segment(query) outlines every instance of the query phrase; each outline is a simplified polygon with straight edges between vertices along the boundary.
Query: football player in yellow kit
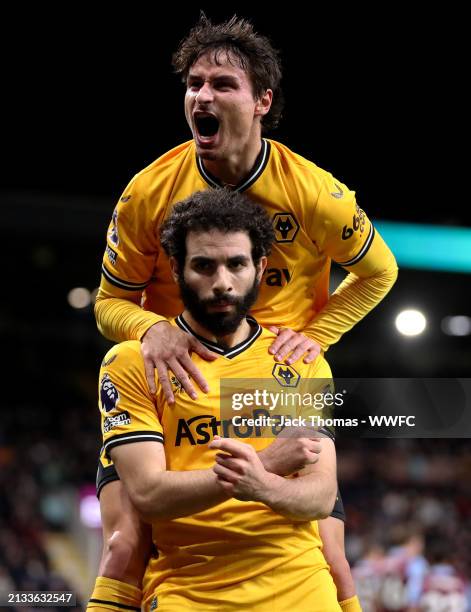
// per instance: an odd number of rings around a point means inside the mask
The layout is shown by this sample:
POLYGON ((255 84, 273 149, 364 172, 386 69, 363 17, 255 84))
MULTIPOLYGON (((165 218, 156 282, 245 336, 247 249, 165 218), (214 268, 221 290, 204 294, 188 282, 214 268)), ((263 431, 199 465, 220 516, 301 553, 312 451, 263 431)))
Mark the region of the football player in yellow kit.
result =
MULTIPOLYGON (((286 380, 294 389, 313 378, 331 379, 330 367, 321 355, 311 364, 300 363, 295 369, 273 361, 267 350, 275 336, 246 314, 255 301, 273 237, 271 221, 261 207, 234 191, 198 192, 176 207, 161 231, 162 243, 170 258, 172 273, 179 286, 186 310, 170 323, 201 341, 219 355, 215 361, 209 363, 194 352, 192 358, 210 382, 210 392, 195 401, 186 394, 177 379, 173 379, 176 401, 169 404, 159 383, 156 395, 149 392, 139 341, 127 341, 113 347, 105 357, 100 374, 100 404, 105 457, 113 460, 133 505, 152 526, 152 538, 159 553, 150 557, 143 583, 143 609, 174 612, 182 610, 226 611, 233 610, 273 611, 300 610, 324 612, 340 610, 335 585, 322 552, 317 520, 327 517, 333 508, 337 489, 335 453, 332 433, 321 428, 310 441, 317 443, 295 478, 285 478, 275 473, 300 466, 280 466, 270 439, 254 431, 252 437, 221 438, 221 434, 237 429, 222 413, 219 382, 229 379, 275 379, 279 395, 284 393, 286 380)), ((99 577, 88 610, 139 610, 139 593, 126 583, 99 577)))
MULTIPOLYGON (((262 137, 262 129, 275 127, 280 117, 282 105, 280 85, 281 71, 278 56, 267 39, 257 34, 247 21, 236 18, 216 26, 203 18, 181 44, 174 58, 174 65, 186 83, 185 112, 194 139, 168 152, 135 176, 123 193, 113 214, 103 266, 103 275, 96 305, 97 323, 104 335, 117 341, 132 339, 140 340, 150 391, 155 392, 154 367, 169 401, 175 398, 167 376, 168 368, 175 374, 191 397, 197 397, 194 383, 207 392, 207 383, 188 353, 195 350, 202 358, 213 359, 212 353, 194 337, 169 324, 167 319, 181 313, 181 302, 158 238, 158 228, 170 213, 174 203, 198 190, 215 189, 223 185, 246 194, 265 208, 272 218, 275 242, 262 283, 260 296, 252 312, 262 324, 278 334, 269 350, 277 361, 293 363, 303 356, 306 363, 312 362, 320 349, 324 351, 378 304, 394 283, 397 273, 394 257, 355 200, 355 194, 339 180, 278 142, 262 137), (350 273, 332 296, 327 293, 331 259, 337 261, 350 273)), ((116 494, 109 491, 101 499, 109 533, 115 536, 125 533, 116 494)), ((118 548, 119 537, 114 537, 115 553, 118 548)))

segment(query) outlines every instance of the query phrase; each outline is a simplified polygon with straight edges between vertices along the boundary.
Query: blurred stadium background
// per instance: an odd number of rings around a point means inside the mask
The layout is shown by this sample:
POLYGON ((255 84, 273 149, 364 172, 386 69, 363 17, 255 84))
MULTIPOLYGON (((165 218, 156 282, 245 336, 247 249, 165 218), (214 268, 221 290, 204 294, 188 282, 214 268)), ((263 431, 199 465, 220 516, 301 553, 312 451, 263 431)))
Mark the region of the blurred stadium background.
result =
MULTIPOLYGON (((77 31, 34 22, 42 16, 31 13, 27 22, 13 18, 14 50, 26 49, 7 70, 11 79, 1 191, 1 226, 4 297, 0 305, 3 352, 2 417, 0 427, 0 591, 73 589, 83 610, 95 576, 100 548, 99 516, 93 488, 100 437, 96 395, 98 366, 109 344, 96 330, 92 309, 108 222, 118 196, 132 175, 172 146, 190 137, 183 119, 182 89, 170 68, 170 53, 198 15, 196 8, 184 15, 146 17, 141 11, 119 15, 121 26, 111 31, 107 22, 90 15, 56 16, 65 27, 74 18, 77 31)), ((284 51, 286 110, 282 126, 272 136, 329 170, 357 191, 358 201, 372 219, 382 227, 399 259, 400 277, 390 296, 327 354, 335 375, 349 377, 469 377, 471 337, 471 313, 468 300, 471 268, 471 216, 457 152, 448 138, 459 125, 459 105, 447 106, 444 93, 457 75, 434 41, 434 28, 416 39, 416 23, 391 16, 392 34, 373 28, 362 41, 346 15, 319 14, 317 25, 298 14, 268 15, 254 9, 237 11, 247 16, 284 51), (396 315, 411 308, 422 313, 427 323, 422 333, 407 336, 397 330, 396 315)), ((471 578, 471 446, 466 438, 454 440, 339 440, 339 478, 348 516, 347 553, 365 593, 365 610, 381 609, 368 604, 368 590, 376 588, 364 566, 386 567, 384 559, 413 536, 426 538, 424 551, 420 544, 410 558, 430 554, 430 542, 445 538, 449 560, 468 584, 471 578)), ((406 610, 400 596, 402 587, 390 579, 384 609, 406 610)), ((207 8, 210 17, 228 17, 232 11, 207 8)), ((459 52, 456 35, 447 52, 459 52)), ((333 283, 339 282, 341 271, 334 271, 333 283)), ((414 331, 414 318, 405 322, 414 331)))

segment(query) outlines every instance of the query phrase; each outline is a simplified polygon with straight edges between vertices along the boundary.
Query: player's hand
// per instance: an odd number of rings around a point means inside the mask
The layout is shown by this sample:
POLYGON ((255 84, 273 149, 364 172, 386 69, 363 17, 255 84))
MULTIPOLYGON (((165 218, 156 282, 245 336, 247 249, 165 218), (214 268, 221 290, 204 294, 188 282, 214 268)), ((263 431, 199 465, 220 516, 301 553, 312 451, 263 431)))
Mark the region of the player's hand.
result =
POLYGON ((270 347, 269 352, 275 355, 275 359, 279 362, 283 360, 288 365, 295 363, 298 359, 304 355, 303 363, 311 363, 319 355, 321 348, 317 342, 301 333, 287 328, 282 328, 274 326, 270 326, 267 328, 278 336, 270 347), (285 358, 289 354, 291 355, 285 359, 285 358))
POLYGON ((294 437, 277 437, 270 445, 257 453, 266 470, 280 476, 286 476, 299 471, 308 465, 313 465, 318 461, 321 450, 320 438, 294 437))
POLYGON ((216 463, 213 468, 220 485, 227 494, 242 501, 261 501, 265 498, 263 493, 267 488, 269 481, 276 477, 266 471, 258 455, 252 446, 235 440, 222 438, 215 436, 213 441, 209 445, 209 449, 218 449, 225 452, 216 454, 216 463))
POLYGON ((166 320, 155 324, 148 329, 141 341, 141 347, 149 389, 152 394, 156 393, 155 376, 155 368, 157 371, 159 380, 165 395, 167 402, 171 403, 175 401, 168 373, 168 369, 174 374, 190 397, 195 400, 197 396, 191 377, 202 391, 207 393, 209 389, 207 382, 199 370, 191 360, 190 355, 193 350, 206 360, 215 360, 218 356, 209 350, 194 337, 171 325, 166 320))

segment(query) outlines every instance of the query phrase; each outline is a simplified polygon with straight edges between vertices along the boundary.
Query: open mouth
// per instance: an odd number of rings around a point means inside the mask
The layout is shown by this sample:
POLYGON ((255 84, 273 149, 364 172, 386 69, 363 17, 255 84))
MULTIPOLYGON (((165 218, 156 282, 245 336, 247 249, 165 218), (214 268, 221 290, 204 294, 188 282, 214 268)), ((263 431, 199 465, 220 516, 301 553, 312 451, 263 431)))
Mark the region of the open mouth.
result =
POLYGON ((196 127, 199 135, 203 137, 211 137, 217 134, 219 127, 219 121, 215 116, 211 115, 195 115, 195 121, 196 127))

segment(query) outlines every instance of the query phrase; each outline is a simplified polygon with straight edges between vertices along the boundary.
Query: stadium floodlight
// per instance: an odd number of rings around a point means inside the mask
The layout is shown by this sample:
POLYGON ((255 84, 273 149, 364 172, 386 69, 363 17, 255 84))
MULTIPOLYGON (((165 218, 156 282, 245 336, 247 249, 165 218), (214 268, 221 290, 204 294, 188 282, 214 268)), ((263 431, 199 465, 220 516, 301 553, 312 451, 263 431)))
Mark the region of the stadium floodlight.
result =
POLYGON ((70 290, 67 296, 68 302, 71 307, 77 309, 81 309, 86 307, 90 305, 91 301, 91 295, 89 290, 83 287, 77 287, 70 290))
POLYGON ((460 315, 458 316, 448 316, 443 319, 441 325, 442 331, 446 334, 452 336, 464 336, 471 335, 471 317, 467 316, 460 315))
POLYGON ((81 521, 86 527, 93 528, 97 528, 101 527, 101 520, 100 505, 98 500, 95 495, 85 495, 80 501, 80 517, 81 521))
POLYGON ((425 330, 427 322, 423 313, 417 310, 411 309, 400 311, 395 320, 396 329, 403 335, 408 336, 416 336, 420 334, 425 330))

